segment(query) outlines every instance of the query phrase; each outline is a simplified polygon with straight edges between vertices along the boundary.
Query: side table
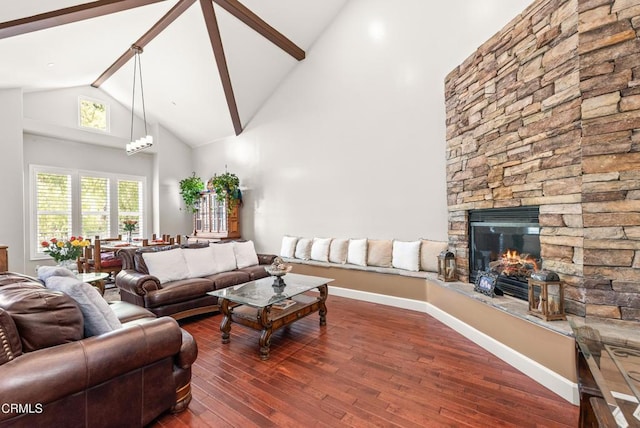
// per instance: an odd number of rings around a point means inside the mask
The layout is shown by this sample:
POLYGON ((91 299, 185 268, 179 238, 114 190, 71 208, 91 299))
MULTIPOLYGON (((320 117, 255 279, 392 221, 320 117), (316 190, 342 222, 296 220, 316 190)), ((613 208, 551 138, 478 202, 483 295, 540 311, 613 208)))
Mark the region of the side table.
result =
POLYGON ((75 275, 80 281, 91 284, 93 286, 99 291, 101 295, 104 295, 105 289, 105 280, 110 274, 103 272, 92 272, 90 273, 79 273, 75 275))

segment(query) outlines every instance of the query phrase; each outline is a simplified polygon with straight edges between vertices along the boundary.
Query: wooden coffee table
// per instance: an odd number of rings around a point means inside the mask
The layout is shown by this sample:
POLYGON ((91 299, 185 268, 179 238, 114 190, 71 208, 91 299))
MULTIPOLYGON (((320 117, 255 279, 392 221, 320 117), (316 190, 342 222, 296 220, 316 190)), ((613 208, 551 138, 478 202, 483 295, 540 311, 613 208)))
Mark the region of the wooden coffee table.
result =
POLYGON ((223 344, 229 343, 230 337, 231 323, 237 323, 261 331, 259 342, 259 351, 261 360, 269 359, 271 334, 275 331, 313 313, 318 312, 321 326, 326 325, 326 315, 327 311, 325 303, 328 293, 327 284, 334 279, 296 274, 289 274, 284 277, 285 287, 273 286, 275 278, 268 277, 207 293, 218 297, 224 318, 220 326, 223 344), (283 309, 277 309, 278 304, 291 299, 292 305, 283 309), (319 289, 319 295, 304 294, 314 289, 319 289))

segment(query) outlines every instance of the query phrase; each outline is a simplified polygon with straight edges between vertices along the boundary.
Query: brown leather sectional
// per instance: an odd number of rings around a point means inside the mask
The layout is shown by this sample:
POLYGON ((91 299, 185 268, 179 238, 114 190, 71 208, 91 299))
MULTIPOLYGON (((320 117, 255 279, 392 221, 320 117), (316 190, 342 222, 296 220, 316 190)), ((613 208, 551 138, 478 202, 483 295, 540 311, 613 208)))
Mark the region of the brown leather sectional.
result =
POLYGON ((184 411, 191 399, 191 365, 197 357, 197 346, 192 336, 180 328, 176 321, 169 317, 156 318, 151 312, 124 302, 116 302, 110 306, 123 324, 122 328, 93 337, 83 338, 83 316, 75 301, 63 293, 47 289, 36 279, 15 273, 1 273, 0 278, 0 427, 61 427, 144 426, 166 411, 184 411))
POLYGON ((275 255, 258 254, 259 264, 216 274, 200 278, 191 278, 168 282, 163 284, 155 277, 150 274, 142 256, 146 252, 164 251, 180 247, 178 244, 169 246, 159 246, 143 247, 139 249, 124 249, 119 251, 118 255, 123 261, 123 268, 116 277, 116 284, 120 291, 120 295, 122 300, 145 308, 159 316, 169 316, 178 319, 200 314, 219 311, 218 301, 217 297, 208 295, 207 292, 239 284, 268 276, 264 268, 273 262, 275 255))

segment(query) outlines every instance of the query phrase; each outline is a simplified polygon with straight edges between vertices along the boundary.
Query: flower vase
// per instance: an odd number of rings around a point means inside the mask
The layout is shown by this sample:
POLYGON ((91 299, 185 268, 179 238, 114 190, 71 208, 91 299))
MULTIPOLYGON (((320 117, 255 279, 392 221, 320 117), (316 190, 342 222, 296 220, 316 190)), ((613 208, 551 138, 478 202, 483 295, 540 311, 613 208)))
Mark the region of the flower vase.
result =
POLYGON ((78 272, 77 260, 61 260, 57 262, 57 266, 67 269, 77 274, 78 272))
POLYGON ((127 243, 131 243, 133 242, 132 235, 132 231, 127 231, 127 243))

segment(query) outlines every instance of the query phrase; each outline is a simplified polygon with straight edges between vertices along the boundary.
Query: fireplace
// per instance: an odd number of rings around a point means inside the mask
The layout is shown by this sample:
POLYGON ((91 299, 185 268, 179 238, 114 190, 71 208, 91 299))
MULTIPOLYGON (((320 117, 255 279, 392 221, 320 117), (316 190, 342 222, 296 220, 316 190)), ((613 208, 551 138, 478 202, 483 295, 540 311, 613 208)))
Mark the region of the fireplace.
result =
POLYGON ((469 265, 470 279, 473 283, 479 271, 492 271, 499 274, 496 288, 505 293, 524 300, 528 300, 528 288, 527 279, 530 273, 538 268, 540 264, 539 215, 539 207, 524 207, 474 210, 469 211, 469 265))

